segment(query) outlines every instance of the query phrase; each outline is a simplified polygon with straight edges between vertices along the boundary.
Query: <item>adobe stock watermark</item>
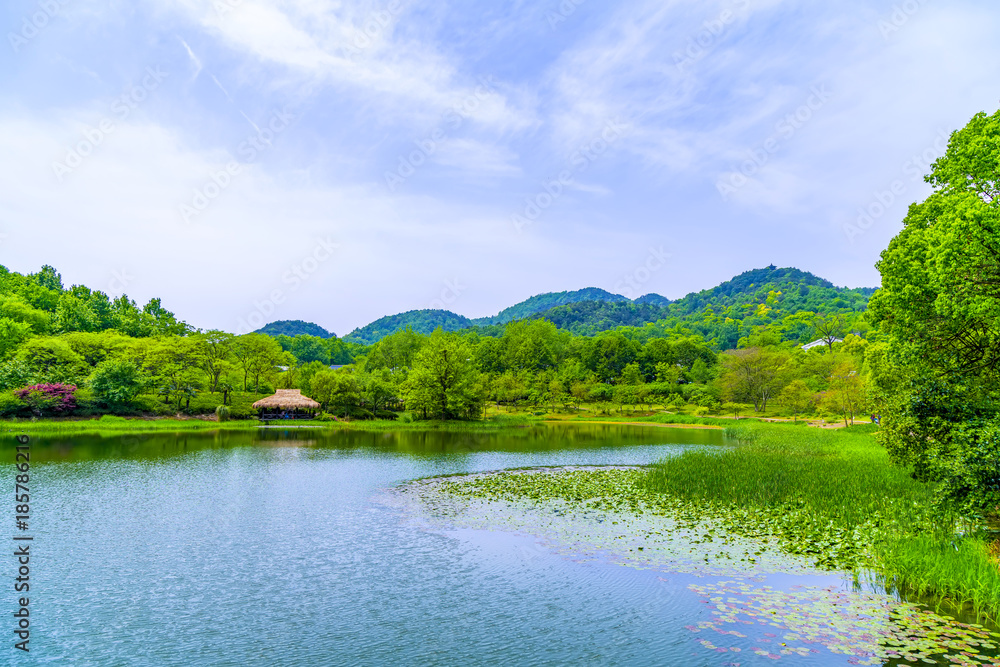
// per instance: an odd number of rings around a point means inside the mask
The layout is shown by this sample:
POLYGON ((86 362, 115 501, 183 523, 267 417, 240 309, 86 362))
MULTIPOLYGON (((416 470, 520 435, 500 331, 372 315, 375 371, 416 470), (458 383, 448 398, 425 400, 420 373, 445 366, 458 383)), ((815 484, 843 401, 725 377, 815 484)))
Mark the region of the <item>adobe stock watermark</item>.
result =
POLYGON ((404 8, 402 0, 390 0, 383 10, 373 12, 361 25, 360 29, 356 30, 354 37, 350 44, 340 47, 344 57, 350 59, 358 59, 364 51, 373 46, 392 25, 404 8))
POLYGON ((237 176, 242 173, 242 167, 253 163, 261 153, 271 148, 276 137, 286 130, 297 117, 286 108, 275 110, 266 124, 262 127, 257 128, 257 132, 248 136, 237 148, 237 154, 243 161, 231 160, 223 168, 210 173, 209 177, 200 187, 196 187, 189 202, 180 204, 178 210, 184 224, 190 224, 194 218, 206 210, 225 190, 231 186, 237 176))
POLYGON ((133 86, 130 90, 114 100, 110 106, 110 115, 101 119, 95 127, 87 127, 82 131, 83 139, 68 149, 62 161, 55 161, 52 165, 53 172, 60 183, 83 164, 86 159, 117 129, 118 125, 126 120, 161 84, 168 74, 162 71, 159 66, 146 68, 139 85, 133 86))
POLYGON ((36 37, 47 27, 69 0, 40 0, 38 4, 39 10, 34 12, 29 16, 23 16, 21 24, 21 28, 19 32, 8 31, 8 40, 15 54, 19 52, 28 42, 36 37))
POLYGON ((673 256, 669 253, 665 252, 662 246, 658 247, 649 247, 646 259, 630 272, 623 275, 621 280, 615 284, 614 291, 633 300, 643 295, 642 286, 648 283, 655 274, 667 265, 667 261, 673 256))
POLYGON ((212 4, 217 16, 221 17, 225 16, 239 7, 243 4, 244 0, 214 0, 212 4))
POLYGON ((914 16, 925 6, 928 4, 929 0, 906 0, 905 2, 893 6, 893 10, 887 18, 883 18, 879 20, 878 25, 879 30, 884 40, 888 41, 892 35, 902 29, 909 21, 914 16))
POLYGON ((940 129, 933 143, 920 152, 905 160, 900 168, 900 173, 907 179, 899 178, 895 179, 883 190, 876 190, 868 204, 858 208, 856 222, 843 224, 843 230, 849 242, 853 244, 857 237, 865 234, 875 223, 886 215, 894 204, 904 196, 908 189, 908 182, 912 184, 922 181, 924 175, 930 172, 932 164, 946 152, 950 135, 947 130, 940 129))
POLYGON ((443 125, 434 128, 429 135, 422 140, 414 141, 415 149, 404 155, 399 155, 396 170, 384 172, 384 180, 389 191, 394 192, 421 168, 438 149, 439 145, 449 140, 449 132, 457 131, 488 98, 496 94, 496 83, 493 75, 480 77, 480 84, 459 104, 447 110, 442 116, 443 125))
POLYGON ((561 0, 556 8, 547 11, 545 17, 551 29, 555 30, 559 24, 566 22, 586 0, 561 0))
POLYGON ((534 195, 527 197, 523 208, 520 213, 512 214, 511 220, 515 230, 518 234, 522 233, 525 227, 535 223, 541 216, 543 212, 552 206, 561 196, 567 187, 573 184, 574 175, 582 172, 608 152, 613 145, 624 135, 628 128, 618 117, 607 122, 602 130, 591 140, 570 156, 568 166, 551 179, 543 180, 541 190, 534 195))
POLYGON ((688 43, 683 51, 674 52, 674 62, 677 69, 683 73, 685 69, 691 67, 712 51, 728 30, 737 20, 741 13, 745 13, 751 6, 750 0, 737 0, 732 7, 723 10, 715 17, 704 22, 700 31, 688 39, 688 43))
POLYGON ((458 278, 451 280, 445 280, 439 296, 440 297, 430 301, 429 308, 433 310, 450 310, 450 306, 456 302, 466 290, 467 286, 462 284, 458 278))
POLYGON ((824 83, 812 87, 804 103, 776 123, 774 133, 757 147, 747 151, 747 158, 740 164, 738 169, 727 174, 716 182, 716 187, 725 202, 729 197, 747 184, 751 178, 770 162, 772 156, 784 146, 783 141, 788 141, 812 119, 816 113, 828 102, 832 95, 824 83))
POLYGON ((113 295, 121 296, 133 281, 135 277, 128 273, 128 269, 112 270, 112 277, 108 284, 108 294, 113 295))
POLYGON ((238 320, 237 335, 242 335, 259 329, 267 323, 267 318, 274 314, 280 305, 284 303, 289 294, 294 293, 318 271, 320 267, 332 258, 339 245, 328 238, 317 240, 311 252, 302 259, 294 264, 282 275, 281 280, 284 287, 274 289, 263 298, 254 301, 254 310, 247 316, 238 320))

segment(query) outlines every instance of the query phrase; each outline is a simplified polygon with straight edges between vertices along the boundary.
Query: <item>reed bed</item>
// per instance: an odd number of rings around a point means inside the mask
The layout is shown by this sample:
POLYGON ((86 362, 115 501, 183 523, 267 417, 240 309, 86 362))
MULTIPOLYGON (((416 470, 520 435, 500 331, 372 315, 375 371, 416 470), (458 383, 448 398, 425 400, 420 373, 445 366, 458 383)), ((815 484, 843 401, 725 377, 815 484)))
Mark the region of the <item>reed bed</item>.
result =
POLYGON ((639 484, 646 490, 662 493, 700 505, 728 511, 735 518, 729 526, 747 532, 769 531, 779 537, 789 552, 815 556, 817 564, 866 574, 891 591, 935 599, 938 604, 970 609, 995 621, 1000 618, 1000 569, 991 556, 987 533, 973 520, 962 517, 935 502, 934 489, 911 478, 908 470, 890 464, 886 452, 873 441, 869 427, 831 431, 766 424, 745 424, 728 427, 726 434, 731 447, 719 452, 687 452, 654 465, 639 484))

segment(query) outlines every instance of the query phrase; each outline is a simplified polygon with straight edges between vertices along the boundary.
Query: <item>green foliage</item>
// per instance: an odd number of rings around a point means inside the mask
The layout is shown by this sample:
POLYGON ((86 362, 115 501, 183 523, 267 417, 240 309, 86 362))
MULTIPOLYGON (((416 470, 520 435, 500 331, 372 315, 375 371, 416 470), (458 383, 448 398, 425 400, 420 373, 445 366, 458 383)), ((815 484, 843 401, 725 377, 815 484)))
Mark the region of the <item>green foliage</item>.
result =
POLYGON ((215 413, 217 418, 219 422, 227 422, 231 419, 232 413, 231 409, 227 406, 223 405, 216 406, 215 413))
POLYGON ((446 310, 415 310, 396 315, 383 317, 363 327, 356 329, 345 337, 346 341, 356 342, 371 345, 389 335, 408 328, 418 333, 429 334, 439 328, 445 331, 455 331, 468 328, 474 323, 469 319, 446 310))
POLYGON ((42 382, 69 382, 76 383, 85 378, 89 370, 83 358, 78 354, 62 339, 51 337, 37 337, 29 340, 20 347, 15 357, 15 361, 22 363, 34 380, 42 382))
POLYGON ((17 396, 11 390, 4 390, 0 392, 0 417, 5 418, 21 417, 30 416, 30 410, 27 404, 17 396))
POLYGON ((884 287, 872 298, 870 320, 878 326, 879 340, 869 356, 874 392, 886 426, 882 439, 896 460, 913 464, 919 477, 943 481, 944 498, 958 501, 964 506, 995 507, 995 492, 988 486, 976 486, 975 448, 985 445, 987 457, 995 436, 993 424, 1000 414, 998 387, 1000 372, 1000 209, 997 168, 1000 157, 1000 114, 977 114, 966 127, 952 135, 945 155, 935 163, 927 180, 935 190, 924 202, 911 206, 901 231, 891 242, 878 265, 884 287))
POLYGON ((148 381, 140 368, 133 361, 119 358, 106 360, 97 365, 90 377, 89 384, 97 400, 113 409, 127 409, 131 407, 135 399, 146 385, 148 381))
POLYGON ((31 326, 22 322, 19 322, 6 317, 0 317, 0 361, 7 359, 12 356, 16 349, 31 336, 31 326))
POLYGON ((316 324, 299 320, 282 320, 269 323, 253 333, 265 334, 276 337, 282 335, 294 338, 300 336, 318 337, 324 339, 334 337, 334 335, 322 327, 316 324))
POLYGON ((477 418, 481 413, 485 395, 479 372, 473 364, 471 349, 463 340, 449 336, 439 329, 433 333, 414 361, 414 367, 406 383, 405 393, 408 407, 413 410, 420 410, 430 417, 445 419, 462 418, 477 418))
POLYGON ((594 303, 616 303, 629 302, 626 297, 597 288, 586 288, 581 290, 565 292, 549 293, 534 296, 522 302, 501 311, 497 316, 479 319, 474 321, 475 325, 483 326, 490 325, 501 325, 520 319, 530 318, 544 312, 569 304, 594 303))

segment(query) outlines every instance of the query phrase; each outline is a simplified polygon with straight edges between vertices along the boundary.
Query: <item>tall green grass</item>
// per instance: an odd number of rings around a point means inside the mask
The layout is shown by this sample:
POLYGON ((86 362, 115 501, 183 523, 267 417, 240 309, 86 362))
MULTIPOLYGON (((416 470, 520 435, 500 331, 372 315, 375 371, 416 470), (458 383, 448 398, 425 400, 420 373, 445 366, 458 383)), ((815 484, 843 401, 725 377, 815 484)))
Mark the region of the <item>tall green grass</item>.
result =
POLYGON ((725 431, 731 447, 718 453, 688 452, 654 465, 641 484, 647 489, 701 504, 727 509, 741 519, 733 524, 747 532, 769 531, 778 535, 789 552, 815 556, 818 564, 869 572, 887 589, 953 603, 957 607, 971 605, 977 613, 996 619, 1000 618, 1000 569, 990 558, 984 534, 952 512, 934 503, 934 489, 911 478, 908 470, 890 464, 885 451, 871 438, 872 427, 826 430, 756 423, 731 426, 725 431))

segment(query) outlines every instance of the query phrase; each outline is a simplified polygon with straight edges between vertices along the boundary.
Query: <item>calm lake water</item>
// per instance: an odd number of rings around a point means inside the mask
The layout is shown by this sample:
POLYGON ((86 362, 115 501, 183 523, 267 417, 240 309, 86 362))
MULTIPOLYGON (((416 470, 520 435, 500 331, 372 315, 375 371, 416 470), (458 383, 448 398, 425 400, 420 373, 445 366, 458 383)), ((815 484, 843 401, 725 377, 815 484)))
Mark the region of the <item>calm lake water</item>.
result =
MULTIPOLYGON (((419 477, 533 466, 588 464, 646 464, 689 447, 721 444, 722 432, 604 425, 536 426, 493 435, 450 433, 344 433, 303 430, 263 430, 248 433, 38 438, 32 444, 31 653, 27 657, 12 648, 14 593, 5 586, 2 657, 18 664, 100 665, 589 664, 696 665, 773 664, 772 660, 744 652, 739 660, 706 651, 687 627, 708 619, 708 609, 687 586, 695 579, 601 563, 581 564, 535 549, 525 558, 531 538, 484 531, 430 532, 403 521, 398 510, 375 501, 385 489, 419 477)), ((848 664, 846 656, 825 652, 784 661, 793 664, 848 664)))

